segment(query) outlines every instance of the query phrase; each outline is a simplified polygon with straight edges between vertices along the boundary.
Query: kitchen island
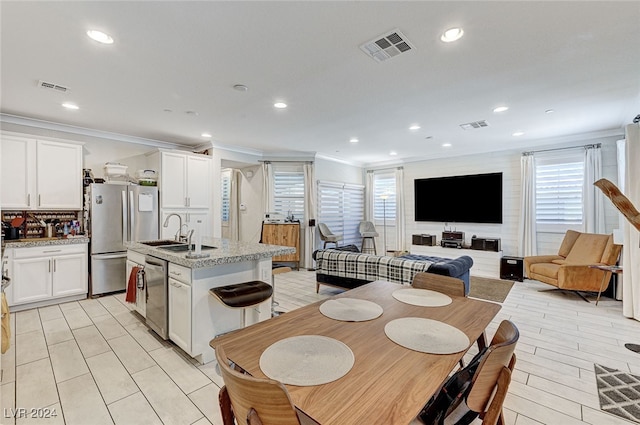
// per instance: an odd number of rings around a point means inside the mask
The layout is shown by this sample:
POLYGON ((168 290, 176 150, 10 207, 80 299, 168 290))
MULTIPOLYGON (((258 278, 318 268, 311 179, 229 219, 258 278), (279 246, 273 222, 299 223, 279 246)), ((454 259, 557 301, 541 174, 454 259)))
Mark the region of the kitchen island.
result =
MULTIPOLYGON (((243 310, 228 308, 209 294, 209 289, 222 286, 256 280, 260 280, 271 284, 272 257, 295 252, 295 248, 282 246, 253 243, 236 242, 217 238, 203 238, 203 244, 216 248, 202 250, 202 254, 210 254, 205 258, 189 259, 186 252, 172 251, 170 247, 178 245, 158 246, 150 246, 144 242, 128 244, 127 277, 134 266, 150 265, 144 273, 148 276, 154 263, 167 264, 166 286, 162 287, 150 284, 142 290, 138 289, 136 297, 136 311, 147 319, 148 323, 159 324, 153 316, 164 310, 167 316, 165 329, 161 326, 149 326, 164 337, 167 337, 191 356, 201 363, 206 363, 214 359, 215 353, 209 346, 210 340, 216 336, 241 328, 243 310)), ((247 311, 245 318, 246 326, 270 318, 271 298, 247 311)))

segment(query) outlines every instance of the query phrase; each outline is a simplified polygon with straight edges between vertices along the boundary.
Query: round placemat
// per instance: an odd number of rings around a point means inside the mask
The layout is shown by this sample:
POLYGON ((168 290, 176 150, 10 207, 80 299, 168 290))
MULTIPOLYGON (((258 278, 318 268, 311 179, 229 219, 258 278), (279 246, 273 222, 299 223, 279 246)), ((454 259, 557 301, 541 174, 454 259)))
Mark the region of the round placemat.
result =
POLYGON ((397 300, 407 304, 419 306, 432 307, 436 307, 445 306, 452 303, 452 299, 448 295, 438 292, 430 290, 413 288, 408 288, 404 289, 399 289, 393 292, 392 295, 397 300))
POLYGON ((269 346, 262 354, 260 358, 260 367, 263 373, 270 378, 286 384, 301 386, 309 386, 325 384, 336 380, 347 374, 353 366, 355 360, 354 355, 350 348, 342 342, 332 338, 318 335, 303 335, 283 339, 269 346))
POLYGON ((464 350, 468 348, 470 344, 469 340, 466 334, 454 327, 445 323, 429 319, 412 317, 391 320, 385 327, 385 333, 389 339, 402 346, 409 349, 426 353, 435 354, 453 354, 464 350))
POLYGON ((379 305, 373 302, 365 300, 350 298, 336 298, 338 299, 329 300, 320 305, 319 309, 322 314, 330 318, 341 321, 350 321, 355 322, 372 320, 383 314, 383 308, 379 305))

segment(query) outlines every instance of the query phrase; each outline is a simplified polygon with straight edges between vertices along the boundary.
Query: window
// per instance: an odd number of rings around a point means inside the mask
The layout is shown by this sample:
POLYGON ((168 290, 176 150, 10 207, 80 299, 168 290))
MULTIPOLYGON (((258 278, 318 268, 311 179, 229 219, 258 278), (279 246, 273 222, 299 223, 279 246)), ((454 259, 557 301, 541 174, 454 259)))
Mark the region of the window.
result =
POLYGON ((360 185, 350 185, 320 181, 318 184, 318 221, 324 223, 330 228, 332 232, 343 235, 343 239, 339 245, 355 244, 360 245, 361 239, 358 229, 359 224, 364 218, 364 187, 360 185))
POLYGON ((543 226, 540 230, 550 230, 554 226, 561 230, 583 225, 583 195, 584 161, 579 151, 577 154, 565 154, 560 157, 552 158, 542 158, 536 161, 536 223, 543 226))
POLYGON ((278 213, 285 217, 293 215, 295 219, 304 220, 305 191, 304 184, 304 173, 301 171, 296 171, 274 170, 274 212, 278 213))
POLYGON ((374 202, 374 217, 376 224, 382 225, 386 218, 387 225, 395 223, 396 213, 396 180, 395 175, 392 171, 391 173, 374 174, 374 186, 373 190, 374 202), (386 199, 382 198, 386 195, 386 199))
POLYGON ((230 212, 230 203, 231 181, 231 170, 224 170, 221 174, 221 218, 223 224, 228 224, 229 220, 230 212))

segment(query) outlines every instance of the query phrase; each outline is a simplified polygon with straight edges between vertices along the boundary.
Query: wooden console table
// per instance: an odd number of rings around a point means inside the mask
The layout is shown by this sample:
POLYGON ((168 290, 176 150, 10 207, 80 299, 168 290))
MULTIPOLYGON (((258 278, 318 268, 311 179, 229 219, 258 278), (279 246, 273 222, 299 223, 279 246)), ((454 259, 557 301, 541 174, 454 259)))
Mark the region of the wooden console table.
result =
POLYGON ((291 262, 296 264, 296 268, 299 269, 300 255, 300 222, 290 223, 267 223, 263 222, 262 227, 262 232, 261 243, 284 246, 288 246, 296 248, 296 252, 292 254, 282 255, 273 257, 272 262, 288 263, 291 262))

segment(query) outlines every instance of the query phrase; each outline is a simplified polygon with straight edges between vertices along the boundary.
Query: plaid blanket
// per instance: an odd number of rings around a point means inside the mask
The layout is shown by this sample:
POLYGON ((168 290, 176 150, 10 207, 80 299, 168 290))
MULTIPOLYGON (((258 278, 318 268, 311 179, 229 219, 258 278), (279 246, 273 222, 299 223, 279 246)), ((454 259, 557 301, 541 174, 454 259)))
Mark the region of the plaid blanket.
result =
POLYGON ((410 284, 415 274, 426 270, 434 263, 426 260, 410 260, 397 257, 382 256, 333 250, 316 251, 316 272, 320 274, 371 281, 384 280, 406 284, 410 284))

